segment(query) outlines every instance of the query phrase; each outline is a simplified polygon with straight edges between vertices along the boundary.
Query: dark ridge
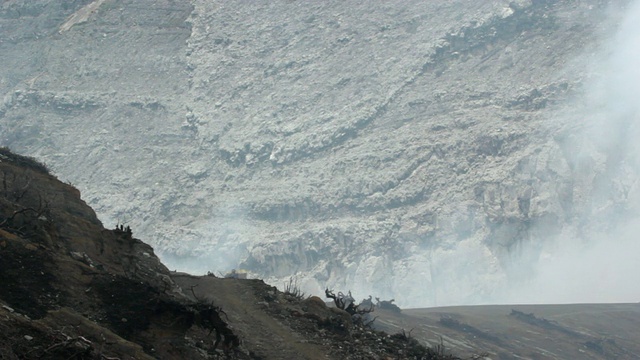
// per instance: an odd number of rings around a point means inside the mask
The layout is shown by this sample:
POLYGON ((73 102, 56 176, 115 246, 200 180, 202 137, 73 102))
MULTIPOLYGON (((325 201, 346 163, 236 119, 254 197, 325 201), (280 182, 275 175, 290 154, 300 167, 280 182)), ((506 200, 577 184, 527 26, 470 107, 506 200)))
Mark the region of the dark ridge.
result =
POLYGON ((560 325, 553 321, 550 321, 544 318, 538 318, 532 313, 527 314, 518 310, 512 309, 510 316, 512 316, 518 320, 534 326, 549 330, 554 330, 565 334, 571 336, 579 338, 583 338, 583 335, 575 331, 566 328, 560 325))
POLYGON ((26 156, 20 155, 14 153, 7 147, 0 147, 0 161, 8 161, 20 166, 28 168, 48 175, 51 175, 50 171, 46 164, 40 162, 33 157, 26 156))
POLYGON ((497 344, 501 344, 502 340, 495 336, 484 331, 462 322, 449 316, 443 316, 439 321, 439 323, 447 327, 460 332, 469 334, 475 337, 481 338, 492 342, 497 344))

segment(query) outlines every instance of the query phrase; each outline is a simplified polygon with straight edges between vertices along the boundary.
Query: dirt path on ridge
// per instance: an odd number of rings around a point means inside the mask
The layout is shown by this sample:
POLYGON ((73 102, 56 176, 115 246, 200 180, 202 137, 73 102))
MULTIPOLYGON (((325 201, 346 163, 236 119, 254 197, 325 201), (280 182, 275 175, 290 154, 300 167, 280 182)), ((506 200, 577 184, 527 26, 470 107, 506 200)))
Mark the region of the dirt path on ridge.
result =
POLYGON ((254 281, 200 277, 195 277, 184 274, 176 274, 171 277, 183 288, 185 293, 191 295, 191 287, 198 298, 209 300, 222 307, 234 332, 238 334, 242 340, 243 346, 256 356, 265 359, 297 359, 320 360, 328 359, 329 350, 322 345, 310 343, 308 339, 265 311, 267 304, 256 296, 256 290, 260 291, 264 284, 254 284, 254 281))

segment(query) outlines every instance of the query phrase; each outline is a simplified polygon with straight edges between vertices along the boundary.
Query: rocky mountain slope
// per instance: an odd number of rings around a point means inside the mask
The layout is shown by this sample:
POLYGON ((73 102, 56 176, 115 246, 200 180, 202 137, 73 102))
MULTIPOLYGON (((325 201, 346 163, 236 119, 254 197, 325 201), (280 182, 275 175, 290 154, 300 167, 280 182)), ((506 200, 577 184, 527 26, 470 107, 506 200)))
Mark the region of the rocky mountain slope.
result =
POLYGON ((581 132, 589 126, 588 107, 578 101, 597 73, 591 65, 599 62, 602 46, 615 32, 629 2, 594 0, 563 2, 538 0, 359 2, 232 2, 155 0, 57 1, 10 1, 0 3, 0 94, 0 143, 45 161, 62 178, 76 185, 106 224, 129 223, 143 239, 155 247, 170 267, 194 272, 221 271, 241 267, 276 284, 295 275, 304 291, 318 293, 327 286, 393 298, 408 306, 494 301, 504 298, 504 288, 527 279, 550 239, 608 232, 608 215, 622 220, 635 214, 637 172, 622 151, 632 140, 617 141, 618 149, 591 143, 581 132))
POLYGON ((0 148, 0 292, 0 359, 216 359, 223 358, 246 359, 414 359, 454 359, 454 357, 425 347, 405 336, 384 334, 357 322, 346 311, 328 307, 320 298, 305 298, 296 292, 283 293, 259 280, 222 279, 211 276, 200 277, 170 272, 156 257, 152 248, 133 237, 130 228, 104 229, 91 208, 82 201, 78 190, 55 179, 42 164, 0 148))
POLYGON ((133 237, 130 228, 104 229, 94 213, 82 200, 78 190, 55 179, 43 165, 0 147, 0 359, 220 359, 461 359, 510 359, 521 358, 544 359, 638 359, 640 304, 457 307, 404 310, 382 302, 367 319, 330 306, 320 298, 303 296, 293 284, 283 293, 259 280, 197 276, 169 271, 154 255, 152 248, 133 237), (452 350, 457 356, 446 354, 452 350))

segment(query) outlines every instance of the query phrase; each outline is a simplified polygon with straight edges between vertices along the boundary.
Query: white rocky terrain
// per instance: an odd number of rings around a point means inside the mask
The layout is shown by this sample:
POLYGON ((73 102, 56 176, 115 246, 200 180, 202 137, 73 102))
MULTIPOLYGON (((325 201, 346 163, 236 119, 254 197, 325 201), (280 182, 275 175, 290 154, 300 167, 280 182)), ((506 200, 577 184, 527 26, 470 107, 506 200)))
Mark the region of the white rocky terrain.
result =
MULTIPOLYGON (((610 262, 628 264, 626 255, 637 254, 618 232, 628 231, 640 204, 636 140, 638 74, 635 66, 637 37, 627 40, 624 16, 638 9, 624 0, 546 1, 542 0, 328 1, 96 0, 4 0, 0 10, 0 145, 45 161, 58 176, 76 185, 106 225, 131 224, 135 235, 153 246, 170 268, 202 273, 240 268, 277 285, 293 277, 306 292, 319 293, 326 287, 351 290, 358 297, 394 298, 401 307, 508 301, 546 301, 538 294, 513 289, 540 286, 537 274, 558 278, 557 290, 568 286, 560 281, 610 262), (574 244, 592 249, 577 263, 561 254, 576 252, 574 244)), ((622 282, 614 269, 595 284, 622 282)), ((607 297, 583 300, 624 301, 607 297)), ((637 264, 623 269, 637 273, 637 264)), ((559 294, 555 301, 572 300, 559 294)))

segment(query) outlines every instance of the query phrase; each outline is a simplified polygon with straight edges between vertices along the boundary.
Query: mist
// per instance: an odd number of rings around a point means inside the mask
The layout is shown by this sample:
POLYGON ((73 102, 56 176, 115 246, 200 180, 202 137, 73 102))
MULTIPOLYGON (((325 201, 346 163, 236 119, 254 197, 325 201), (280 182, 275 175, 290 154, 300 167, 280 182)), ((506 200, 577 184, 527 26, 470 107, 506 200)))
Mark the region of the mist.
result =
MULTIPOLYGON (((640 243, 635 235, 640 231, 640 188, 637 180, 640 173, 640 149, 636 143, 640 110, 635 95, 640 93, 640 69, 636 66, 640 55, 640 25, 636 20, 640 18, 640 2, 636 2, 627 9, 625 19, 612 39, 604 42, 599 54, 586 54, 569 65, 586 69, 581 81, 582 91, 550 117, 549 124, 566 124, 565 135, 554 143, 559 157, 566 161, 576 182, 588 183, 583 194, 574 189, 575 202, 580 204, 560 235, 546 238, 543 231, 530 231, 530 238, 513 254, 507 269, 501 269, 498 260, 492 257, 487 248, 477 246, 478 242, 461 240, 454 248, 421 250, 413 253, 404 268, 384 263, 383 258, 370 256, 343 279, 331 278, 329 284, 297 274, 290 274, 307 294, 321 295, 325 286, 335 286, 337 290, 352 290, 355 298, 365 298, 370 294, 384 298, 396 297, 398 305, 412 307, 500 303, 553 303, 636 302, 640 300, 639 276, 640 272, 640 243), (391 281, 392 275, 384 272, 394 271, 399 276, 416 278, 416 283, 429 282, 429 287, 417 286, 411 289, 396 289, 391 281)), ((254 229, 245 221, 246 213, 222 214, 194 230, 205 239, 192 245, 192 253, 201 253, 200 257, 159 254, 170 268, 200 274, 211 271, 218 275, 237 267, 247 255, 247 247, 237 244, 241 239, 254 238, 259 229, 254 229), (206 251, 204 243, 216 251, 206 251)), ((273 276, 265 280, 279 286, 287 282, 273 276)), ((467 221, 466 210, 461 210, 461 222, 467 221)))
MULTIPOLYGON (((217 276, 222 276, 236 268, 240 262, 247 254, 246 239, 254 237, 256 230, 245 220, 247 216, 244 210, 238 207, 219 205, 216 209, 209 212, 213 215, 210 219, 191 223, 188 227, 180 228, 174 236, 182 242, 188 242, 188 252, 168 251, 157 253, 160 259, 170 269, 200 275, 211 273, 217 276)), ((166 239, 167 243, 173 244, 172 239, 166 239)))
MULTIPOLYGON (((179 27, 183 37, 167 37, 155 27, 132 27, 121 31, 137 35, 99 37, 102 21, 90 22, 64 36, 3 43, 8 63, 0 75, 5 90, 0 108, 0 141, 28 155, 39 156, 83 191, 83 195, 107 224, 125 221, 143 241, 149 241, 168 268, 198 274, 223 274, 236 267, 279 287, 292 276, 307 294, 322 295, 326 286, 362 299, 372 295, 410 307, 497 303, 638 302, 639 245, 635 237, 640 210, 638 129, 639 51, 638 0, 621 12, 614 7, 631 0, 568 3, 411 1, 383 6, 330 2, 310 8, 278 2, 221 8, 202 0, 194 11, 183 9, 189 26, 179 27), (247 21, 227 21, 245 13, 247 21), (607 18, 604 2, 613 8, 607 18), (147 41, 150 36, 167 42, 147 41)), ((130 14, 166 18, 154 9, 126 9, 130 14)), ((94 16, 122 16, 122 10, 105 7, 94 16)))
MULTIPOLYGON (((640 49, 640 3, 636 1, 626 9, 626 15, 617 32, 609 41, 605 41, 597 54, 587 54, 566 66, 578 66, 585 69, 584 78, 570 80, 581 83, 582 90, 548 119, 550 126, 566 124, 558 140, 550 140, 577 183, 582 182, 581 189, 574 188, 574 201, 579 208, 573 210, 572 218, 561 220, 565 224, 561 235, 549 237, 534 228, 514 253, 505 269, 479 239, 464 239, 449 248, 416 249, 402 266, 386 263, 383 256, 370 256, 338 276, 320 280, 298 274, 290 274, 307 294, 321 295, 325 285, 340 290, 352 290, 355 298, 364 298, 371 294, 383 298, 396 297, 398 305, 411 307, 498 303, 556 303, 635 302, 640 301, 640 288, 636 286, 640 272, 640 243, 635 235, 640 231, 640 188, 637 180, 640 173, 640 149, 636 143, 640 110, 636 97, 640 92, 640 70, 637 66, 640 49), (397 287, 391 280, 393 276, 414 279, 417 284, 430 284, 409 289, 397 287)), ((200 274, 211 271, 218 275, 237 267, 247 255, 251 246, 246 239, 259 238, 260 229, 251 227, 247 214, 223 212, 208 223, 193 227, 201 240, 189 243, 192 252, 202 256, 174 256, 167 253, 159 253, 169 268, 200 274)), ((466 207, 461 205, 460 219, 451 219, 452 223, 465 223, 469 218, 466 207)), ((284 283, 279 277, 264 279, 278 287, 284 283)), ((466 229, 475 228, 470 226, 457 226, 466 229)))
POLYGON ((539 256, 531 278, 518 284, 512 284, 500 302, 517 303, 586 303, 599 302, 616 303, 640 301, 640 242, 638 235, 640 228, 640 191, 638 182, 640 171, 640 150, 638 146, 640 119, 640 104, 637 97, 640 92, 640 22, 640 1, 630 5, 616 35, 605 47, 598 63, 591 64, 584 92, 570 102, 567 111, 561 111, 557 116, 569 116, 568 132, 572 132, 561 146, 567 147, 574 175, 592 179, 592 192, 586 195, 586 208, 576 209, 576 215, 568 229, 559 237, 551 240, 536 239, 545 245, 541 249, 529 249, 539 256))

